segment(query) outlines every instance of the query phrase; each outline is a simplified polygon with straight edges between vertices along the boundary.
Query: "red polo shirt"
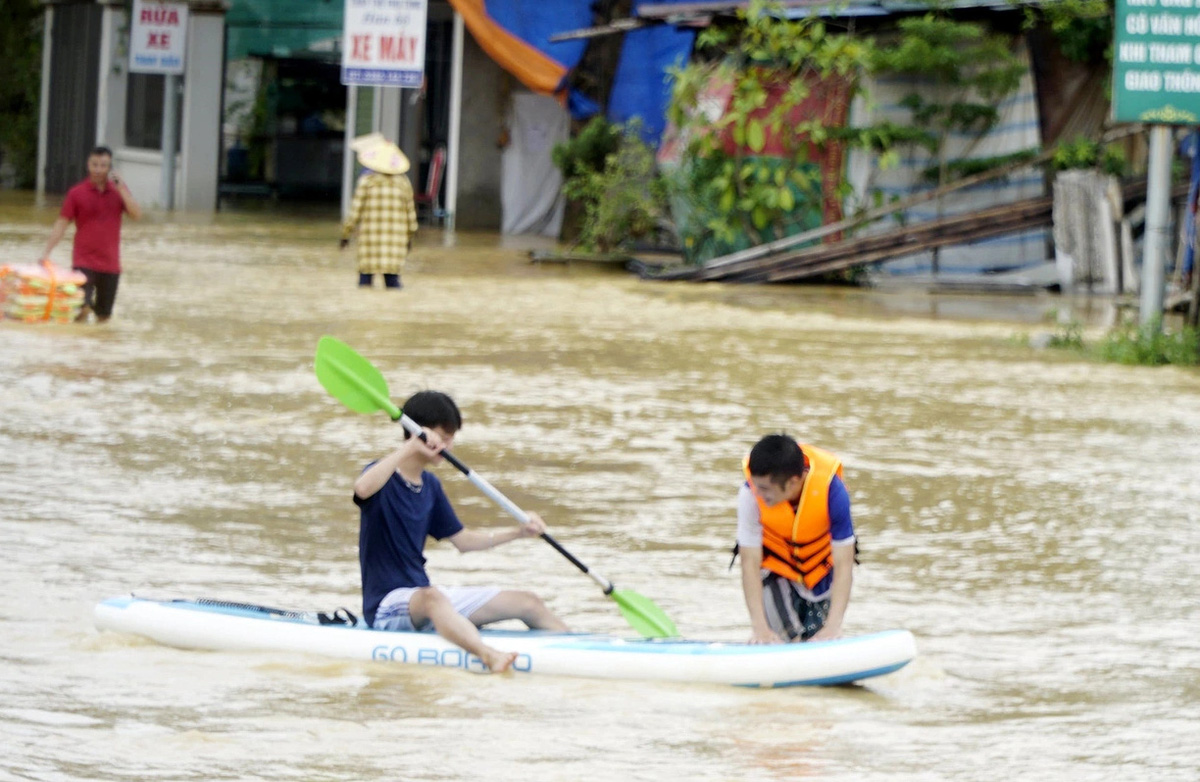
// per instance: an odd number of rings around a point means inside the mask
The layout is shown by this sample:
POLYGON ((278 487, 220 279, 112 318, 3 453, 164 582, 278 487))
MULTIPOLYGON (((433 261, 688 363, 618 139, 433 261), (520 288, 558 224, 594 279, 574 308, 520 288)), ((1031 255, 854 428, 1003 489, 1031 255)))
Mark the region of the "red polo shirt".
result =
POLYGON ((109 182, 102 192, 88 179, 71 188, 68 192, 62 206, 60 216, 76 223, 72 262, 73 267, 108 273, 120 273, 119 243, 122 214, 125 210, 124 202, 116 187, 109 182))

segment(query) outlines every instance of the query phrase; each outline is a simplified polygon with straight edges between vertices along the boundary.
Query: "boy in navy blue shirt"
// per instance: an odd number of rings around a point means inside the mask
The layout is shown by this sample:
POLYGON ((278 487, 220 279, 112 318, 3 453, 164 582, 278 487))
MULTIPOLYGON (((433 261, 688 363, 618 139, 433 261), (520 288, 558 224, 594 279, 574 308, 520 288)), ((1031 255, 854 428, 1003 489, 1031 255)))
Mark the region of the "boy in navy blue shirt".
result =
POLYGON ((532 629, 568 630, 534 593, 486 587, 433 587, 426 573, 423 552, 426 536, 449 540, 461 553, 483 550, 520 538, 535 538, 545 532, 545 523, 537 514, 529 513, 531 521, 518 527, 484 533, 463 527, 436 477, 424 468, 441 461, 441 451, 449 447, 462 424, 461 415, 451 397, 437 391, 415 393, 403 406, 404 413, 423 427, 429 443, 405 433, 405 441, 399 448, 367 466, 354 484, 354 501, 360 508, 359 558, 362 578, 364 615, 370 627, 389 630, 423 630, 431 625, 439 634, 478 657, 493 672, 507 671, 517 656, 485 645, 477 627, 508 619, 519 619, 532 629))

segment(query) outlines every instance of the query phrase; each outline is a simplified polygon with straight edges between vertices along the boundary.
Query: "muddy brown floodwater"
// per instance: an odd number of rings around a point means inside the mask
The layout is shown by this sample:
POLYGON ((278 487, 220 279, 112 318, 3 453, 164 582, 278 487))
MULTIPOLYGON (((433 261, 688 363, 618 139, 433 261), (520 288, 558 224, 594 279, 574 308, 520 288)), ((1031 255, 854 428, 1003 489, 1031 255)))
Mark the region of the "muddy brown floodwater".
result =
MULTIPOLYGON (((530 264, 521 244, 465 234, 448 247, 437 230, 422 235, 402 293, 356 290, 352 258, 337 253, 333 214, 223 214, 210 221, 153 218, 127 227, 116 316, 106 327, 0 323, 0 745, 0 778, 30 780, 577 780, 1108 780, 1195 781, 1200 775, 1200 376, 1193 370, 1096 365, 1021 344, 1056 303, 1050 298, 947 297, 841 289, 644 283, 611 268, 530 264), (741 455, 762 433, 783 429, 842 455, 863 551, 846 628, 852 634, 905 626, 916 634, 921 656, 900 672, 853 687, 777 691, 508 676, 274 654, 187 652, 93 629, 91 607, 109 595, 210 596, 310 609, 359 605, 353 476, 401 436, 385 418, 349 414, 315 382, 311 357, 321 334, 337 335, 377 364, 398 401, 422 387, 454 394, 466 417, 455 452, 520 504, 543 514, 562 543, 609 578, 656 600, 689 637, 741 640, 748 634, 736 571, 727 570, 741 455)), ((527 541, 469 556, 432 544, 429 567, 440 583, 529 585, 578 630, 627 632, 613 604, 549 547, 527 541)), ((0 202, 0 261, 35 259, 56 211, 7 194, 0 202)), ((447 467, 442 476, 468 525, 512 523, 447 467)))

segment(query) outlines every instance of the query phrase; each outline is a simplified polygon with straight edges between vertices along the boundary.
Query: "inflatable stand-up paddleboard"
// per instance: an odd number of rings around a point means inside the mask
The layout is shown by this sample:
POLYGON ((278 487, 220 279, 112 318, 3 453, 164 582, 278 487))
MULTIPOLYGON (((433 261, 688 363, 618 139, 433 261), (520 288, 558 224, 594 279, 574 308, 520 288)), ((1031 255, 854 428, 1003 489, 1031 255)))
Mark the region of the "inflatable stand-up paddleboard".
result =
MULTIPOLYGON (((518 653, 513 668, 516 673, 598 678, 722 684, 751 687, 780 687, 806 685, 835 685, 884 675, 902 668, 916 656, 916 644, 910 631, 894 630, 830 641, 767 645, 673 639, 631 639, 608 635, 483 629, 484 642, 499 649, 518 653)), ((100 602, 93 611, 98 628, 141 636, 169 646, 205 650, 301 652, 340 658, 438 666, 480 672, 487 670, 480 659, 431 632, 404 632, 375 630, 359 624, 339 623, 323 615, 217 600, 155 600, 136 597, 115 597, 100 602)))

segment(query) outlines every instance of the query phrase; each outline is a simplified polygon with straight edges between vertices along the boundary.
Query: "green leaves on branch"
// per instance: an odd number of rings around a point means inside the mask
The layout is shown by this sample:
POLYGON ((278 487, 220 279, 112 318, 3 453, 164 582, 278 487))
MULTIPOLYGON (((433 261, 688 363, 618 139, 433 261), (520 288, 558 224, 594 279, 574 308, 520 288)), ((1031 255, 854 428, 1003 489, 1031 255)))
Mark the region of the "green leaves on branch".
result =
MULTIPOLYGON (((820 225, 824 198, 841 196, 842 192, 824 193, 817 159, 828 143, 857 143, 855 133, 827 126, 822 115, 829 104, 824 98, 812 101, 813 111, 800 115, 801 106, 808 106, 814 89, 833 86, 848 101, 856 91, 855 78, 869 66, 869 42, 829 31, 819 18, 785 19, 776 5, 757 0, 738 12, 737 24, 710 26, 697 37, 698 58, 674 72, 674 92, 668 114, 686 145, 680 173, 672 180, 678 201, 686 202, 699 216, 680 232, 693 231, 695 243, 707 243, 712 255, 820 225)), ((692 260, 704 260, 703 253, 691 253, 692 260)))
POLYGON ((1112 145, 1104 146, 1082 136, 1077 136, 1070 140, 1059 144, 1050 163, 1055 170, 1084 169, 1096 168, 1115 176, 1124 176, 1127 172, 1127 161, 1123 152, 1118 146, 1112 145))
POLYGON ((563 193, 580 203, 584 214, 579 240, 580 245, 589 251, 609 252, 630 246, 639 240, 656 234, 667 213, 667 197, 665 181, 657 174, 653 150, 639 137, 640 124, 635 121, 624 126, 610 124, 602 117, 596 117, 573 139, 555 146, 551 158, 564 173, 563 193))
POLYGON ((937 185, 946 184, 954 167, 967 161, 947 159, 947 141, 953 133, 983 134, 995 126, 1001 116, 996 107, 999 101, 1016 91, 1027 68, 1014 52, 1010 37, 989 32, 981 23, 953 20, 933 11, 924 15, 900 20, 896 37, 886 45, 875 48, 872 54, 872 67, 877 72, 905 74, 919 79, 924 88, 906 95, 899 103, 911 112, 913 126, 929 131, 929 138, 922 143, 933 159, 929 168, 937 185))
POLYGON ((1024 6, 1025 19, 1024 28, 1031 29, 1048 26, 1066 58, 1076 62, 1098 65, 1103 63, 1111 66, 1112 60, 1115 16, 1113 0, 1056 0, 1056 2, 1024 6))

